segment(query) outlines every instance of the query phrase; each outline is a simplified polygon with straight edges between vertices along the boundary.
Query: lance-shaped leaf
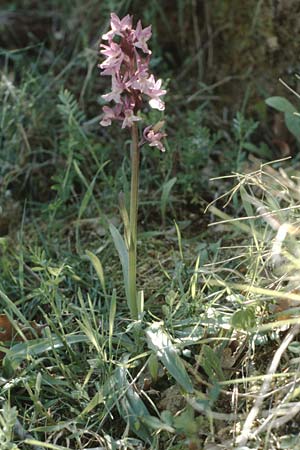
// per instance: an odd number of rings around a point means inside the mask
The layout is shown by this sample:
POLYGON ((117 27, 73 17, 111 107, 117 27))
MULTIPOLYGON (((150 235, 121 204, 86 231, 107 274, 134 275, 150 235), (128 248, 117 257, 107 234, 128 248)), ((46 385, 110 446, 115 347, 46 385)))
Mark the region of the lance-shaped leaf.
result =
POLYGON ((121 366, 115 371, 114 380, 114 389, 119 393, 119 401, 117 404, 121 417, 128 421, 131 430, 140 438, 149 443, 152 441, 151 434, 148 426, 142 421, 146 417, 150 418, 151 416, 147 408, 137 392, 129 382, 126 375, 126 369, 121 366))
POLYGON ((169 336, 163 329, 161 322, 155 322, 146 330, 146 334, 149 348, 153 350, 158 358, 163 364, 169 372, 186 392, 191 393, 193 392, 193 387, 190 379, 187 373, 183 362, 179 356, 178 353, 169 336))
POLYGON ((30 357, 38 356, 51 350, 84 342, 88 342, 88 337, 84 335, 80 334, 70 334, 64 336, 64 343, 60 338, 56 336, 38 339, 33 340, 17 344, 10 348, 5 357, 3 361, 3 366, 5 370, 8 374, 12 375, 22 361, 30 357))
POLYGON ((286 112, 285 115, 285 122, 288 129, 296 138, 299 142, 300 140, 300 117, 294 113, 293 114, 291 113, 286 112))
POLYGON ((125 287, 126 297, 128 301, 129 298, 129 261, 128 252, 124 241, 121 235, 116 227, 112 224, 110 224, 109 228, 117 251, 119 256, 123 271, 123 275, 125 287))
POLYGON ((289 113, 293 114, 296 110, 296 108, 286 99, 284 97, 274 96, 275 97, 270 97, 264 101, 268 104, 267 105, 272 107, 277 110, 285 113, 289 113))

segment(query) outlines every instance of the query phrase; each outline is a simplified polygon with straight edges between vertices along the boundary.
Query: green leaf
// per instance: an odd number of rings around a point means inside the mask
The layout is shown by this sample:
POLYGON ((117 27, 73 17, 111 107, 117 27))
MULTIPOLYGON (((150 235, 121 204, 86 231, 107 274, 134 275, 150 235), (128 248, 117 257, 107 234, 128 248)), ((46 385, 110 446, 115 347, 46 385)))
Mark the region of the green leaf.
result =
POLYGON ((246 189, 242 186, 241 185, 240 191, 242 202, 244 208, 248 217, 250 217, 254 215, 254 213, 252 205, 248 200, 249 196, 247 193, 246 189))
POLYGON ((149 348, 153 350, 159 359, 175 379, 186 392, 190 393, 194 390, 190 379, 187 373, 184 365, 179 355, 170 338, 167 333, 163 330, 161 322, 156 322, 146 329, 146 335, 149 348))
POLYGON ((286 99, 282 97, 276 96, 269 98, 265 100, 267 105, 277 110, 285 113, 289 113, 293 114, 296 110, 296 108, 286 99))
POLYGON ((125 287, 126 297, 129 305, 129 258, 127 249, 124 241, 121 235, 115 226, 111 223, 109 226, 110 230, 114 243, 115 246, 119 256, 120 261, 122 266, 124 282, 125 287))
POLYGON ((174 418, 174 428, 175 426, 177 432, 182 433, 187 436, 192 436, 196 434, 199 429, 199 425, 197 423, 195 419, 195 415, 194 410, 189 405, 185 411, 184 411, 179 415, 174 418))
POLYGON ((26 318, 22 313, 20 309, 16 305, 4 292, 0 290, 0 304, 1 308, 6 307, 13 312, 16 316, 21 322, 23 324, 31 330, 32 330, 33 334, 37 334, 33 328, 31 326, 29 322, 26 318))
POLYGON ((211 347, 207 345, 203 345, 202 350, 202 356, 201 361, 200 363, 212 382, 219 381, 224 381, 225 377, 220 363, 220 358, 217 354, 211 347))
POLYGON ((128 213, 125 204, 124 194, 125 193, 121 192, 119 194, 119 201, 120 211, 124 226, 124 234, 125 242, 127 249, 129 249, 130 241, 130 223, 128 213))
POLYGON ((249 142, 245 142, 244 144, 243 142, 243 149, 244 149, 258 156, 268 159, 268 158, 272 158, 272 153, 267 144, 263 143, 263 142, 259 144, 259 146, 253 144, 249 142))
POLYGON ((295 137, 299 142, 300 140, 300 117, 292 113, 285 113, 285 122, 288 129, 295 137))
POLYGON ((156 354, 152 353, 149 358, 148 361, 148 368, 152 379, 155 383, 158 380, 159 364, 156 354))
POLYGON ((144 311, 144 291, 142 290, 138 292, 137 297, 137 301, 138 317, 141 317, 144 311))
POLYGON ((80 414, 80 418, 88 414, 96 407, 100 404, 104 403, 104 397, 102 391, 98 391, 93 397, 86 407, 84 409, 80 414))
POLYGON ((3 361, 3 365, 4 369, 10 373, 10 374, 14 372, 23 360, 27 359, 29 356, 32 357, 37 356, 41 354, 66 345, 71 345, 84 342, 88 342, 87 335, 77 334, 64 335, 64 342, 56 336, 52 338, 43 338, 20 343, 13 346, 6 354, 3 361))
MULTIPOLYGON (((98 171, 95 177, 94 177, 85 194, 81 203, 78 214, 78 219, 80 219, 83 215, 87 207, 92 196, 95 183, 98 173, 98 171)), ((74 163, 75 165, 75 160, 74 163)))
POLYGON ((38 441, 34 439, 27 439, 23 442, 31 446, 37 446, 45 448, 52 450, 69 450, 69 448, 58 445, 45 442, 38 441))
POLYGON ((290 351, 295 354, 300 354, 300 342, 291 342, 293 343, 289 344, 288 349, 290 351))
POLYGON ((103 267, 98 257, 91 252, 87 250, 86 249, 86 254, 89 258, 92 263, 97 274, 104 292, 106 294, 105 278, 104 275, 103 267))
POLYGON ((142 422, 143 423, 147 425, 148 427, 152 429, 161 431, 164 430, 168 432, 173 433, 175 432, 175 429, 173 427, 154 416, 148 415, 146 416, 141 418, 142 422))
POLYGON ((256 320, 254 308, 249 308, 236 311, 232 317, 231 322, 232 326, 237 329, 249 330, 253 328, 256 324, 256 320))
POLYGON ((140 438, 149 443, 151 442, 151 434, 145 420, 146 418, 150 419, 151 415, 143 402, 137 392, 129 382, 126 375, 126 368, 121 366, 122 367, 117 368, 114 375, 114 382, 115 386, 114 389, 118 391, 119 402, 117 404, 119 410, 120 416, 128 422, 131 430, 140 438))

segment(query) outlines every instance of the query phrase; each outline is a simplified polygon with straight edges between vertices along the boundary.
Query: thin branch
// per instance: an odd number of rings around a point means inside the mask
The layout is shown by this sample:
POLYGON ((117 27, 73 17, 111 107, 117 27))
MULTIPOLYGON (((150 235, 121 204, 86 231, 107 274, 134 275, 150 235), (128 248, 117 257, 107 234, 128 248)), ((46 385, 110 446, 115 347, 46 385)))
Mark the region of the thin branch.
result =
POLYGON ((286 336, 280 346, 276 351, 270 366, 268 370, 267 375, 264 381, 259 394, 244 424, 241 434, 237 438, 235 443, 239 446, 246 446, 247 442, 252 436, 251 430, 254 422, 259 413, 260 408, 261 409, 265 396, 268 392, 270 388, 271 382, 279 364, 282 357, 288 346, 293 340, 296 335, 300 332, 300 325, 296 324, 290 331, 286 336))

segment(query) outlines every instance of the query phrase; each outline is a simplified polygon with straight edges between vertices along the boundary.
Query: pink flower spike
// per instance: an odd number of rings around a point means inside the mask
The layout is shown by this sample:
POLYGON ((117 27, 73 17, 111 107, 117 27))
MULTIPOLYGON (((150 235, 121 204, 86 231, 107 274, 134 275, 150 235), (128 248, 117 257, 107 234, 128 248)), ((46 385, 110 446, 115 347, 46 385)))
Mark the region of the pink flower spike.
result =
POLYGON ((126 109, 124 113, 125 115, 125 116, 124 120, 122 124, 122 128, 128 127, 130 128, 133 124, 133 122, 141 120, 140 117, 134 115, 132 109, 126 109))
POLYGON ((138 41, 134 43, 134 46, 141 49, 145 53, 151 54, 151 52, 148 47, 146 43, 150 38, 152 34, 151 27, 151 25, 143 29, 142 28, 141 21, 139 20, 136 28, 135 35, 137 40, 138 41))
MULTIPOLYGON (((104 55, 105 59, 100 65, 101 71, 101 75, 110 75, 112 84, 110 92, 101 96, 105 100, 116 104, 111 108, 107 106, 103 108, 104 115, 100 123, 104 126, 109 126, 113 120, 117 120, 121 122, 123 128, 131 128, 136 121, 140 121, 141 117, 139 113, 142 109, 145 99, 149 102, 150 107, 162 111, 166 108, 162 97, 166 92, 162 87, 162 80, 156 80, 153 74, 149 74, 149 67, 151 52, 148 47, 147 43, 152 33, 150 25, 143 29, 141 21, 138 21, 134 30, 132 27, 133 18, 129 14, 120 19, 115 13, 111 13, 111 29, 102 38, 108 42, 100 44, 100 52, 104 55)), ((159 124, 154 127, 147 127, 142 144, 146 141, 152 146, 158 147, 162 152, 165 149, 160 140, 166 135, 160 131, 159 124)))
POLYGON ((102 36, 102 39, 111 41, 115 35, 123 36, 123 32, 127 29, 131 29, 132 27, 132 18, 133 17, 128 14, 123 19, 119 19, 119 18, 115 13, 111 13, 111 30, 107 33, 102 36))

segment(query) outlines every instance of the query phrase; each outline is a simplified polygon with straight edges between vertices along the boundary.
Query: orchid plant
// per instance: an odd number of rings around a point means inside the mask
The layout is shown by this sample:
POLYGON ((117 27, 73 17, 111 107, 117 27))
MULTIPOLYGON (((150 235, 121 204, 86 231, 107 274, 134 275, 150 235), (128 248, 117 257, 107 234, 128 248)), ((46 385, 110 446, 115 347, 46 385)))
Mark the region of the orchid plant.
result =
POLYGON ((152 125, 148 125, 140 132, 137 123, 142 121, 141 112, 146 99, 150 108, 162 111, 166 108, 162 98, 166 92, 162 87, 162 80, 156 80, 149 70, 151 54, 147 43, 151 36, 151 25, 143 29, 140 19, 134 29, 132 24, 133 18, 129 14, 121 19, 115 14, 111 13, 111 29, 101 37, 104 42, 100 46, 100 51, 106 58, 100 65, 101 75, 111 76, 111 92, 102 96, 105 101, 113 102, 113 106, 103 106, 103 116, 100 124, 105 127, 111 125, 113 121, 120 121, 122 129, 131 128, 131 179, 130 210, 129 217, 125 205, 121 203, 121 212, 124 224, 124 240, 114 226, 110 227, 112 235, 122 263, 126 295, 132 319, 137 319, 142 311, 142 293, 137 293, 136 281, 137 255, 137 227, 140 148, 146 143, 151 147, 156 147, 164 153, 165 149, 162 141, 166 134, 161 130, 165 122, 161 121, 152 125))

